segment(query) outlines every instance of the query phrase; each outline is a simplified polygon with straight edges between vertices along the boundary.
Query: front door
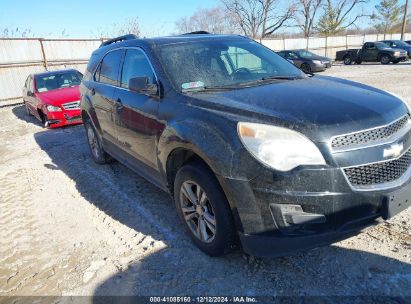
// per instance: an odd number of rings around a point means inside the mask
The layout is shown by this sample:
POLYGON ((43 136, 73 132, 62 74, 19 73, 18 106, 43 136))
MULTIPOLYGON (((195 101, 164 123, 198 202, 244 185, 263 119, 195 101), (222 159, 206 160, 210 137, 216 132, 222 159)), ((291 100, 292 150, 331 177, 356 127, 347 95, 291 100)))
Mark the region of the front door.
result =
POLYGON ((156 97, 150 96, 129 90, 129 80, 136 77, 148 77, 150 84, 157 84, 157 80, 155 74, 149 61, 143 50, 136 48, 131 48, 126 50, 121 73, 121 88, 116 89, 114 98, 117 104, 116 111, 116 124, 118 141, 124 151, 134 158, 138 159, 142 164, 148 167, 144 169, 151 171, 144 173, 154 174, 158 171, 156 149, 157 138, 153 135, 152 129, 158 109, 159 101, 156 97))
POLYGON ((364 46, 364 51, 362 55, 362 59, 365 61, 372 62, 378 61, 378 50, 374 43, 366 43, 365 48, 364 46))

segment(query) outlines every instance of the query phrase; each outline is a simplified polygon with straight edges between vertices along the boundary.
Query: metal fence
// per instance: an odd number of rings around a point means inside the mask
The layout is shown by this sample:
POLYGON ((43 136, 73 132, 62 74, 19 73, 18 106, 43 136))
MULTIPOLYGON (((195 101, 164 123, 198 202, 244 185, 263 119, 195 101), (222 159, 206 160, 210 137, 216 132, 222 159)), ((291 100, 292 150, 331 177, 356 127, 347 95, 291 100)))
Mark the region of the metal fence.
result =
MULTIPOLYGON (((28 39, 8 38, 0 38, 0 106, 7 104, 21 102, 21 93, 24 82, 29 74, 65 68, 74 68, 84 73, 89 56, 101 43, 103 39, 54 39, 32 38, 28 39)), ((374 41, 386 39, 400 39, 400 34, 389 34, 385 36, 381 34, 370 35, 323 37, 297 38, 287 39, 265 39, 260 42, 273 50, 296 49, 307 49, 317 54, 335 58, 335 53, 339 50, 360 47, 365 41, 374 41)), ((406 34, 406 40, 411 40, 411 33, 406 34)))
MULTIPOLYGON (((282 39, 265 39, 259 42, 271 49, 278 51, 282 50, 301 49, 306 49, 322 56, 330 57, 331 59, 335 59, 335 55, 337 51, 344 50, 350 48, 359 48, 366 42, 385 40, 400 40, 401 34, 369 34, 365 35, 349 35, 343 36, 321 37, 298 38, 282 39)), ((411 33, 405 33, 405 40, 411 40, 411 33)))
POLYGON ((27 76, 31 73, 37 73, 41 72, 67 68, 75 68, 83 73, 90 55, 101 43, 102 39, 53 39, 31 38, 27 39, 9 38, 0 38, 0 106, 20 101, 22 88, 27 76))

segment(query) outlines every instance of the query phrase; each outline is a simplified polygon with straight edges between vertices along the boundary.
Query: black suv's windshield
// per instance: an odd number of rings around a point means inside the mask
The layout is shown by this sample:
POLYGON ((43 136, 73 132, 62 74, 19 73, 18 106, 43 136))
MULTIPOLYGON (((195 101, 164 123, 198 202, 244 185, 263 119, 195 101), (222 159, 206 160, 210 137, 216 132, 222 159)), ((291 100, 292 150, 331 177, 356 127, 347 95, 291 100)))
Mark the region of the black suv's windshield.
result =
POLYGON ((291 79, 304 77, 302 72, 287 61, 268 49, 256 42, 244 39, 239 40, 219 40, 199 41, 175 44, 164 45, 159 47, 159 54, 163 67, 170 79, 178 90, 185 91, 208 88, 224 88, 240 87, 246 85, 251 85, 265 81, 271 81, 277 79, 291 79))
POLYGON ((59 72, 55 74, 48 74, 45 76, 35 76, 36 88, 38 92, 44 92, 70 87, 76 86, 80 85, 82 78, 82 73, 75 71, 70 71, 68 72, 59 72))

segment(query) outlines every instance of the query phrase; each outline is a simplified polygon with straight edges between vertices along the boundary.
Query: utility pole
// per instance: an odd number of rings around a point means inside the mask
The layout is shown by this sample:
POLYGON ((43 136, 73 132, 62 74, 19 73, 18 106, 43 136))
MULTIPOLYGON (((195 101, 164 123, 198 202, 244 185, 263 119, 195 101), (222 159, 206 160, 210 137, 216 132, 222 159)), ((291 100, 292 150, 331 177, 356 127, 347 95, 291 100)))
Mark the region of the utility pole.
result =
POLYGON ((408 4, 409 0, 406 0, 405 4, 404 13, 402 24, 401 35, 401 40, 404 40, 404 36, 406 27, 406 24, 408 12, 408 4))

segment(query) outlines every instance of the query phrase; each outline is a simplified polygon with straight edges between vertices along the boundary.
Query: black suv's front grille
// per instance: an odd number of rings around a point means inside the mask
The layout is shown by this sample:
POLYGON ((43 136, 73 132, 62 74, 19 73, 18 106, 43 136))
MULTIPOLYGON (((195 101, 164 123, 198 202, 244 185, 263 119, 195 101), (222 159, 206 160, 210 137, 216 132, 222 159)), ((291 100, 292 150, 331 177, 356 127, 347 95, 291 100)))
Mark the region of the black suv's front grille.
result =
POLYGON ((399 158, 394 160, 384 162, 361 166, 349 168, 345 168, 344 171, 349 181, 354 187, 363 186, 368 186, 381 184, 394 181, 402 177, 411 165, 411 149, 410 149, 399 158))
POLYGON ((332 140, 331 144, 332 148, 336 149, 340 149, 349 148, 357 146, 366 145, 374 142, 381 141, 390 137, 405 127, 409 119, 409 114, 400 119, 386 126, 370 130, 349 134, 336 137, 332 140))

